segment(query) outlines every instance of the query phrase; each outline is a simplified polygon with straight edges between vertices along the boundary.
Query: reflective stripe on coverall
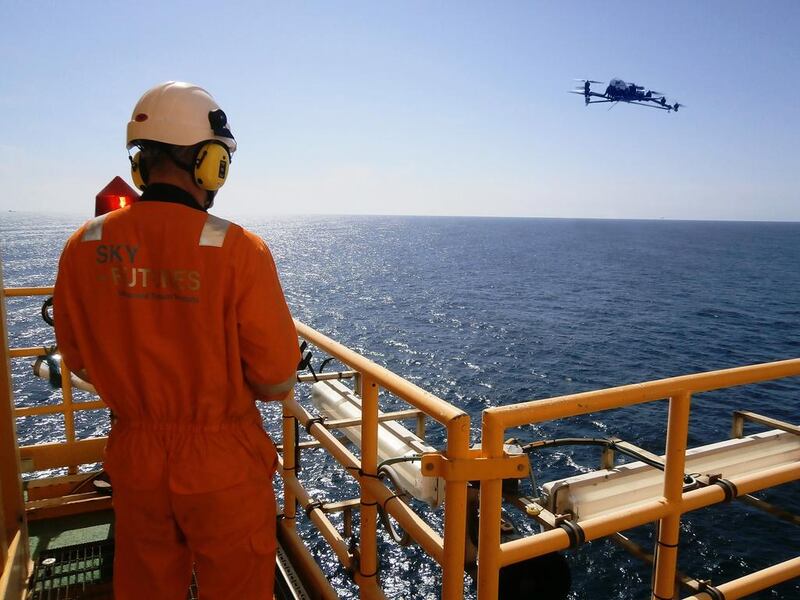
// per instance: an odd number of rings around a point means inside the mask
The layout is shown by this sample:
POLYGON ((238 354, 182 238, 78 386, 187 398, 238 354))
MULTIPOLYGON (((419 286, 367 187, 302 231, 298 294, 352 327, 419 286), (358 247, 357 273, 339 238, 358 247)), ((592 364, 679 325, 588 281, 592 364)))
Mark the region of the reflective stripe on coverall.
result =
POLYGON ((54 304, 57 339, 65 364, 73 371, 85 369, 99 393, 116 417, 106 450, 105 465, 113 483, 116 518, 115 598, 173 599, 185 597, 194 560, 202 598, 272 598, 275 543, 275 506, 271 480, 276 466, 276 450, 263 429, 250 384, 274 386, 293 380, 300 356, 296 333, 269 250, 262 240, 242 228, 192 207, 181 189, 156 184, 152 188, 179 200, 141 202, 90 221, 68 240, 59 265, 54 304))

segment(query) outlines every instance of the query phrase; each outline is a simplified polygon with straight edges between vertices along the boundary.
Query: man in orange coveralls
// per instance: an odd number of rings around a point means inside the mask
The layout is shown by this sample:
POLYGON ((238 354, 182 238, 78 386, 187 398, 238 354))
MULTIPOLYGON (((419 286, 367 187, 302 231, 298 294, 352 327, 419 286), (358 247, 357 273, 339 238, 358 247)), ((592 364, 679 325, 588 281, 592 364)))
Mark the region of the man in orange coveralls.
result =
POLYGON ((275 503, 272 481, 278 455, 265 432, 254 399, 279 400, 293 389, 299 357, 297 336, 268 246, 259 238, 235 224, 206 213, 224 180, 235 144, 224 113, 205 90, 187 83, 167 82, 146 92, 135 108, 127 130, 127 147, 141 150, 132 160, 134 178, 145 189, 140 202, 91 220, 70 237, 61 256, 54 299, 57 341, 68 368, 92 382, 115 416, 104 459, 114 490, 116 552, 114 579, 115 600, 185 600, 194 564, 202 599, 271 600, 275 565, 275 503))

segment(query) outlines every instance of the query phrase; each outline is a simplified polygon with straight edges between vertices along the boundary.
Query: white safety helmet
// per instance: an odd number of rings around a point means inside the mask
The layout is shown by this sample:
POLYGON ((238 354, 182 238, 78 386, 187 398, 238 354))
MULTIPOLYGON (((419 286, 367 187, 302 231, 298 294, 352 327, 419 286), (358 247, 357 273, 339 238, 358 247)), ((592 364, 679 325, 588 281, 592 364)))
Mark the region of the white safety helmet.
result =
POLYGON ((230 155, 236 151, 236 142, 230 130, 225 114, 207 91, 190 83, 170 81, 156 86, 146 92, 137 103, 127 126, 127 148, 130 149, 143 141, 154 141, 177 146, 191 146, 206 141, 217 141, 226 146, 230 155))

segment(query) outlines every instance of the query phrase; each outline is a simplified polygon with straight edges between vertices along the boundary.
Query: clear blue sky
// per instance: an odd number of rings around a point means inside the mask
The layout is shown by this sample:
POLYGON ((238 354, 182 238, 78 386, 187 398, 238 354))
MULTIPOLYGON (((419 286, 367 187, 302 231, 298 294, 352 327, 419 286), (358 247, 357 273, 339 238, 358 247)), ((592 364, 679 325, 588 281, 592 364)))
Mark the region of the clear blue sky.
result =
POLYGON ((482 215, 568 217, 800 220, 800 1, 528 2, 133 2, 0 0, 0 109, 4 118, 0 136, 0 209, 92 213, 94 194, 115 174, 129 179, 124 141, 125 127, 138 96, 154 84, 174 78, 206 86, 227 112, 239 144, 228 182, 217 199, 218 214, 325 213, 482 215), (584 107, 581 97, 565 93, 579 77, 603 80, 618 77, 654 88, 687 105, 677 114, 625 105, 584 107))

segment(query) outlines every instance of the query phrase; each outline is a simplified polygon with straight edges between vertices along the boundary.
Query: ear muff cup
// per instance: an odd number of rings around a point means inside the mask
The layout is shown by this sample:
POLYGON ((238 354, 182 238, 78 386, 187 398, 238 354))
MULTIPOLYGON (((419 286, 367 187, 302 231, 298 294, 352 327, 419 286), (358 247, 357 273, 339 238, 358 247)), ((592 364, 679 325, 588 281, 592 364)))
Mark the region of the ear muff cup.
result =
POLYGON ((148 178, 146 165, 141 156, 141 151, 137 151, 134 156, 128 156, 131 164, 131 175, 134 185, 140 190, 144 191, 146 187, 146 182, 148 178))
POLYGON ((215 191, 221 188, 225 182, 227 177, 230 163, 230 154, 227 147, 223 144, 218 142, 209 142, 200 147, 195 157, 193 174, 196 184, 203 189, 209 191, 215 191))

